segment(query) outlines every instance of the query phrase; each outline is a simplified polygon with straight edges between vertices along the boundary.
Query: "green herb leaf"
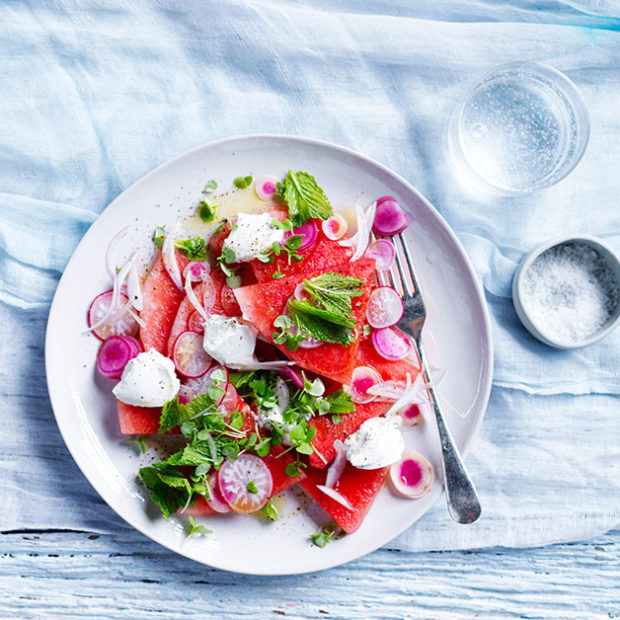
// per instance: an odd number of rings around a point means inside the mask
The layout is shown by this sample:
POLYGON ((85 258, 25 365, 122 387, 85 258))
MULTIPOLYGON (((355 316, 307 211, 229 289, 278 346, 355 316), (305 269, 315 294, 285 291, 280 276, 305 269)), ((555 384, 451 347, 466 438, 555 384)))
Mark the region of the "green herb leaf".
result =
POLYGON ((221 257, 220 257, 223 262, 228 263, 234 263, 235 261, 235 252, 231 249, 228 247, 223 247, 222 250, 221 257))
POLYGON ((246 487, 248 492, 252 494, 257 494, 258 490, 254 481, 252 481, 252 480, 248 482, 246 487))
POLYGON ((312 218, 327 219, 334 213, 325 193, 319 186, 313 176, 306 172, 300 171, 294 172, 290 169, 284 181, 281 194, 283 199, 289 207, 289 215, 292 222, 295 226, 300 226, 312 218))
POLYGON ((207 255, 207 245, 205 239, 201 237, 196 237, 190 239, 180 240, 175 243, 175 247, 185 255, 189 260, 198 261, 202 261, 206 259, 207 255))
POLYGON ((302 467, 303 469, 307 468, 307 464, 297 461, 287 464, 285 469, 285 473, 290 477, 297 477, 302 471, 302 467))
POLYGON ((210 179, 207 183, 202 191, 202 193, 207 194, 211 193, 217 189, 218 185, 217 181, 213 179, 210 179))
POLYGON ((205 222, 209 222, 213 221, 215 216, 216 210, 216 205, 211 205, 205 200, 199 204, 197 211, 199 216, 201 220, 205 222))
POLYGON ((362 328, 362 335, 365 337, 369 336, 372 332, 372 328, 368 324, 364 324, 362 328))
POLYGON ((146 447, 144 439, 142 436, 138 436, 133 438, 129 438, 124 441, 124 443, 129 444, 136 444, 140 449, 142 453, 142 454, 146 453, 146 447))
POLYGON ((258 513, 262 515, 273 521, 279 521, 279 514, 276 508, 270 499, 267 503, 258 513))
POLYGON ((164 227, 159 226, 155 228, 153 235, 153 242, 156 248, 161 248, 165 240, 166 235, 166 231, 164 227))
POLYGON ((355 321, 336 312, 325 310, 313 305, 306 301, 291 299, 288 303, 289 314, 294 323, 305 335, 327 343, 334 343, 348 345, 352 340, 352 334, 351 330, 355 325, 355 321))
POLYGON ((189 414, 187 406, 179 403, 178 396, 164 404, 159 422, 158 434, 162 434, 167 432, 187 421, 189 417, 189 414))
POLYGON ((188 518, 188 527, 186 527, 186 533, 187 539, 195 535, 204 536, 213 533, 210 529, 203 525, 197 525, 194 517, 190 515, 188 518))
POLYGON ((350 394, 342 388, 324 398, 329 405, 329 413, 334 414, 346 414, 354 411, 355 407, 350 394))
POLYGON ((248 188, 251 183, 252 183, 253 177, 250 175, 243 177, 238 177, 234 179, 234 184, 237 188, 242 189, 248 188))
POLYGON ((349 317, 352 312, 352 298, 362 296, 362 288, 364 281, 356 277, 330 272, 326 272, 309 280, 304 280, 304 287, 305 291, 318 301, 323 308, 329 311, 339 313, 349 317))
POLYGON ((319 547, 324 548, 328 542, 334 539, 338 539, 344 537, 345 533, 341 529, 336 523, 332 521, 325 526, 321 528, 314 534, 310 536, 313 544, 319 547))

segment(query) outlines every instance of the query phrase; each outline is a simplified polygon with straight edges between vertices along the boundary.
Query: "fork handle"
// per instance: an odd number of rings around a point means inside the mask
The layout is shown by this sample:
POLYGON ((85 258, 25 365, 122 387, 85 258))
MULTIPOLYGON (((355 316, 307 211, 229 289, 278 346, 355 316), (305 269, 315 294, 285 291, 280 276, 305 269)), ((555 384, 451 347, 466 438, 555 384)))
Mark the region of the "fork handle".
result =
MULTIPOLYGON (((443 474, 448 508, 451 516, 457 522, 463 524, 472 523, 478 519, 481 513, 481 508, 477 492, 466 470, 462 459, 457 449, 440 407, 434 387, 429 388, 431 404, 435 417, 441 445, 443 474)), ((427 382, 431 381, 425 356, 420 338, 416 342, 422 368, 427 382)))

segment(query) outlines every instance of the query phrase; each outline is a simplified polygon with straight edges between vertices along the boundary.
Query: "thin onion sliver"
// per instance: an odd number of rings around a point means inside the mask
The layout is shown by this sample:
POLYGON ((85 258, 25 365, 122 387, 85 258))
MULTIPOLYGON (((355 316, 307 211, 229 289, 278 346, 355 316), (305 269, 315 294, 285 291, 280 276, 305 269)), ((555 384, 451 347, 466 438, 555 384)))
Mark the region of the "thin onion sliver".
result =
POLYGON ((354 509, 350 502, 341 494, 333 489, 324 485, 318 485, 315 487, 335 501, 341 505, 349 510, 353 511, 354 509))

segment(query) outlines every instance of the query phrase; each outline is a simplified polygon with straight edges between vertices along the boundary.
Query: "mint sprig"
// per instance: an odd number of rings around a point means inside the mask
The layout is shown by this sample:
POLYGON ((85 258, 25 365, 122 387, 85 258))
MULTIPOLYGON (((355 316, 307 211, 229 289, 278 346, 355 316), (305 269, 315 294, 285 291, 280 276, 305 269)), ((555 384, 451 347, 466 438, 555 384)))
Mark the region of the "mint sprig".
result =
POLYGON ((325 193, 311 174, 301 171, 295 172, 289 170, 280 189, 282 197, 289 209, 289 217, 295 226, 300 226, 312 218, 327 219, 333 214, 333 210, 325 193))

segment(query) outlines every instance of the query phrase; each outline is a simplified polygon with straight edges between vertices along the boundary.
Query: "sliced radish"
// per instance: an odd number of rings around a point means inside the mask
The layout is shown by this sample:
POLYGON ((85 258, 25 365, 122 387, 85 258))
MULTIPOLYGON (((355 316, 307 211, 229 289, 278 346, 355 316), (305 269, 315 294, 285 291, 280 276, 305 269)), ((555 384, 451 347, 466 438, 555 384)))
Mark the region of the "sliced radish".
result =
POLYGON ((185 377, 192 378, 200 377, 206 373, 213 361, 211 357, 204 349, 202 345, 203 339, 201 335, 192 331, 185 331, 180 334, 174 344, 172 358, 175 364, 177 371, 185 377))
POLYGON ((221 514, 228 513, 232 511, 231 507, 226 503, 219 490, 217 479, 217 473, 210 474, 207 480, 206 485, 209 492, 209 496, 206 503, 216 512, 221 514))
POLYGON ((350 502, 340 493, 332 488, 325 485, 317 485, 316 488, 347 509, 353 511, 354 509, 350 502))
POLYGON ((373 368, 369 366, 357 366, 352 373, 351 385, 347 389, 351 395, 351 398, 354 403, 361 404, 370 402, 377 398, 376 396, 368 392, 369 388, 381 382, 383 377, 373 368))
POLYGON ((412 499, 417 499, 429 492, 433 484, 435 478, 434 469, 428 459, 422 455, 414 452, 407 452, 399 462, 393 464, 390 469, 390 480, 395 490, 404 497, 412 499))
POLYGON ((338 482, 346 466, 346 454, 343 442, 339 439, 334 441, 333 446, 336 451, 336 455, 327 472, 325 483, 325 486, 331 488, 338 482))
POLYGON ((397 361, 406 357, 411 353, 413 346, 411 339, 401 331, 391 326, 386 328, 373 330, 372 335, 372 342, 378 354, 390 361, 397 361))
POLYGON ((416 403, 409 405, 402 410, 400 412, 401 417, 404 425, 409 426, 414 426, 422 423, 424 419, 422 413, 421 405, 416 403))
POLYGON ((271 175, 267 175, 263 177, 256 181, 254 188, 256 195, 261 199, 267 201, 272 197, 276 190, 276 186, 278 182, 277 178, 271 175))
POLYGON ((137 356, 140 352, 141 348, 137 340, 133 338, 129 339, 122 336, 111 336, 102 343, 97 356, 97 370, 105 377, 112 380, 119 380, 125 367, 129 360, 137 356))
POLYGON ((368 300, 366 311, 366 315, 369 325, 374 328, 379 329, 390 327, 396 324, 402 318, 404 311, 404 305, 400 296, 396 290, 388 286, 382 286, 373 290, 368 300))
POLYGON ((192 282, 197 282, 201 281, 205 279, 205 275, 209 274, 211 267, 207 260, 198 262, 196 261, 190 261, 186 266, 183 272, 183 277, 186 282, 189 277, 192 282))
POLYGON ((273 479, 269 469, 259 457, 253 454, 243 453, 234 461, 227 460, 222 464, 218 474, 218 487, 223 498, 236 513, 252 513, 262 508, 267 502, 273 489, 273 479), (255 493, 248 489, 249 485, 255 493))
POLYGON ((230 382, 228 382, 223 395, 218 404, 217 408, 219 413, 228 414, 234 413, 237 408, 237 405, 239 401, 239 397, 235 386, 230 382))
POLYGON ((391 268, 395 259, 395 249, 393 243, 386 239, 379 239, 370 245, 366 253, 366 257, 370 258, 375 260, 375 268, 379 271, 387 270, 391 268))
POLYGON ((285 232, 281 244, 286 246, 286 241, 293 235, 299 235, 303 236, 299 250, 303 250, 312 245, 316 241, 318 234, 318 228, 315 222, 311 220, 309 220, 300 227, 294 228, 292 232, 288 231, 285 232))
POLYGON ((189 317, 187 322, 187 326, 188 330, 198 333, 204 333, 204 319, 198 311, 194 311, 189 317))
POLYGON ((311 296, 306 290, 303 282, 300 282, 296 287, 293 294, 296 300, 301 301, 306 301, 312 298, 311 296))
POLYGON ((335 241, 341 239, 346 234, 348 227, 347 222, 344 217, 338 214, 335 214, 322 222, 322 228, 323 232, 328 239, 335 241))
POLYGON ((279 371, 280 376, 285 379, 290 380, 297 389, 302 389, 304 384, 303 380, 300 374, 294 368, 287 367, 279 371))
POLYGON ((181 387, 180 393, 191 400, 197 396, 206 393, 211 385, 215 382, 223 391, 223 395, 219 401, 223 400, 226 389, 229 383, 228 372, 224 366, 216 365, 210 368, 205 374, 197 378, 187 379, 181 387))
POLYGON ((409 224, 410 219, 409 215, 402 207, 397 200, 390 196, 385 196, 377 199, 377 208, 374 218, 373 229, 376 234, 387 236, 392 236, 401 232, 406 229, 409 224))
POLYGON ((135 319, 128 313, 129 302, 128 298, 123 294, 119 294, 117 306, 118 310, 112 312, 109 317, 105 322, 101 323, 101 320, 109 311, 114 295, 112 290, 100 294, 92 301, 88 311, 87 321, 90 328, 97 338, 104 340, 113 335, 133 336, 138 332, 139 326, 135 319), (96 328, 92 327, 100 323, 96 328))

